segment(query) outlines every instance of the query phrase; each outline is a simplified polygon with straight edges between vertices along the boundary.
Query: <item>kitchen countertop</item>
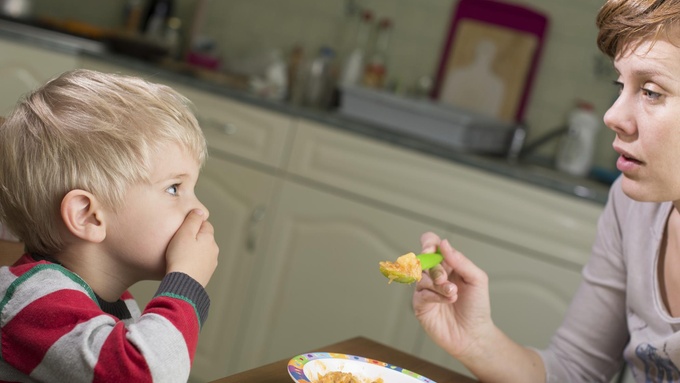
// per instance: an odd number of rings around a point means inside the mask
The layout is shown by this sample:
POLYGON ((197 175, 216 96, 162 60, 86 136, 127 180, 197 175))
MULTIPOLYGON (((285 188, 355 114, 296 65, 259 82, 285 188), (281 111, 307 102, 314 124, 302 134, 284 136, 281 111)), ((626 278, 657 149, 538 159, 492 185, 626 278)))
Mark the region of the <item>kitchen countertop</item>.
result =
POLYGON ((217 94, 295 117, 299 117, 315 121, 325 125, 375 138, 385 142, 449 160, 458 163, 565 194, 577 198, 600 204, 606 203, 609 186, 603 183, 589 179, 568 175, 547 167, 529 163, 512 163, 502 157, 482 155, 457 151, 426 140, 390 130, 376 125, 365 123, 345 117, 337 113, 304 108, 287 103, 265 99, 244 90, 239 86, 242 82, 240 78, 197 70, 175 63, 159 61, 154 63, 110 52, 105 44, 4 19, 0 19, 0 38, 31 44, 48 49, 99 59, 145 73, 151 73, 155 76, 217 94))

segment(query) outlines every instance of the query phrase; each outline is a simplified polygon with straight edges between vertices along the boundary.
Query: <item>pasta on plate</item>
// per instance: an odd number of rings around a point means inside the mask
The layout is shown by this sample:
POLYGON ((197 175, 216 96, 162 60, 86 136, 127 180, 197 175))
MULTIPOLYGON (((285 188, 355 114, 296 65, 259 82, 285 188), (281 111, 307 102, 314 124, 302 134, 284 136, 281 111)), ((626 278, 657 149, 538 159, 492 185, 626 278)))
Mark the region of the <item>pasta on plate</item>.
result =
POLYGON ((370 380, 362 379, 355 377, 352 373, 338 372, 336 371, 327 373, 319 377, 314 383, 384 383, 382 378, 378 378, 377 380, 370 380))

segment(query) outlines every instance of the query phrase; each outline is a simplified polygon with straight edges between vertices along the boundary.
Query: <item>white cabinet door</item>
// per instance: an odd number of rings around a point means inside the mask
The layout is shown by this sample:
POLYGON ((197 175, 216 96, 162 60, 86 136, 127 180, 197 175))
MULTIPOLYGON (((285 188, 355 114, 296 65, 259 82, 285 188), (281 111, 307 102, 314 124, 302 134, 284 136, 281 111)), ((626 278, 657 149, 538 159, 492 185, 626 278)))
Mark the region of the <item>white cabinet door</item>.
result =
POLYGON ((232 374, 243 369, 235 361, 244 340, 242 329, 247 325, 248 319, 245 315, 253 303, 246 287, 262 267, 267 266, 258 263, 258 254, 266 236, 266 226, 272 197, 279 189, 277 178, 219 159, 211 158, 204 171, 196 191, 199 198, 209 209, 211 222, 215 228, 215 237, 220 249, 219 265, 206 289, 211 298, 211 307, 208 320, 202 329, 191 375, 201 381, 209 381, 232 374))
POLYGON ((412 352, 420 340, 419 326, 412 313, 411 300, 414 285, 391 284, 379 271, 378 263, 382 260, 393 260, 404 252, 420 250, 419 236, 423 231, 433 229, 431 225, 336 194, 315 189, 303 184, 286 182, 279 198, 267 247, 262 258, 258 260, 262 273, 248 290, 254 301, 247 334, 248 342, 244 343, 239 366, 249 368, 290 357, 316 347, 360 335, 412 352))
MULTIPOLYGON (((515 252, 506 245, 498 245, 456 233, 445 234, 452 244, 488 274, 492 314, 495 324, 511 338, 520 344, 540 348, 547 346, 552 336, 561 323, 571 300, 581 280, 580 271, 572 268, 557 266, 551 263, 515 252)), ((466 369, 437 346, 427 337, 418 352, 419 356, 446 367, 468 374, 466 369)))
MULTIPOLYGON (((220 249, 219 264, 207 288, 211 301, 209 316, 201 332, 192 370, 192 381, 210 381, 229 375, 241 370, 233 359, 238 355, 243 338, 242 329, 247 325, 247 320, 244 316, 253 302, 246 288, 258 268, 265 266, 256 263, 258 251, 266 230, 265 224, 272 196, 279 188, 276 178, 248 168, 212 156, 203 169, 196 188, 196 194, 210 212, 209 218, 215 229, 215 237, 220 249)), ((155 292, 159 282, 142 282, 132 287, 131 291, 140 302, 140 306, 144 306, 155 292)))
POLYGON ((455 226, 459 230, 482 235, 515 248, 523 248, 562 264, 583 265, 588 258, 595 235, 596 222, 604 206, 587 201, 580 200, 543 188, 484 171, 452 161, 415 152, 381 141, 337 129, 331 129, 312 121, 301 121, 297 128, 294 149, 291 155, 289 167, 290 171, 303 177, 370 198, 381 204, 387 204, 455 226))
POLYGON ((41 85, 51 78, 68 70, 75 68, 77 60, 74 55, 56 52, 4 40, 0 40, 0 115, 6 115, 14 106, 20 97, 41 85))

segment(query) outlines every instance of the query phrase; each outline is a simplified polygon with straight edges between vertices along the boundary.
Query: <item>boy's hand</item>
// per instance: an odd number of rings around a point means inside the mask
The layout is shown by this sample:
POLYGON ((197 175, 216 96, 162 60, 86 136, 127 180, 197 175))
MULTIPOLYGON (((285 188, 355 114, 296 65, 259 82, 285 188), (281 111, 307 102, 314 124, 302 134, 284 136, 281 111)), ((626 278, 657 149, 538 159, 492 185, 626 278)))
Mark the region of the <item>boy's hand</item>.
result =
POLYGON ((187 216, 184 222, 180 227, 170 242, 166 251, 167 273, 174 272, 182 272, 192 277, 204 287, 207 285, 217 265, 218 261, 219 248, 214 239, 214 228, 206 219, 206 213, 200 210, 193 210, 187 216))

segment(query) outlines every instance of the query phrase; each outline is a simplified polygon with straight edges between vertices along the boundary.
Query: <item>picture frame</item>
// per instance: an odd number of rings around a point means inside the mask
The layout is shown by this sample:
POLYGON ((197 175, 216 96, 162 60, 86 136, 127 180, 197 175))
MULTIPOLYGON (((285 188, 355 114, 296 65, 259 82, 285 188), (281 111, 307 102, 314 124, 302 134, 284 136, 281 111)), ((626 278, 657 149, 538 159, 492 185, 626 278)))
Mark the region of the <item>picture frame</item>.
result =
POLYGON ((526 107, 541 55, 548 26, 548 18, 543 13, 527 7, 494 0, 460 0, 454 9, 437 70, 431 97, 439 102, 494 117, 507 122, 523 122, 526 107))

